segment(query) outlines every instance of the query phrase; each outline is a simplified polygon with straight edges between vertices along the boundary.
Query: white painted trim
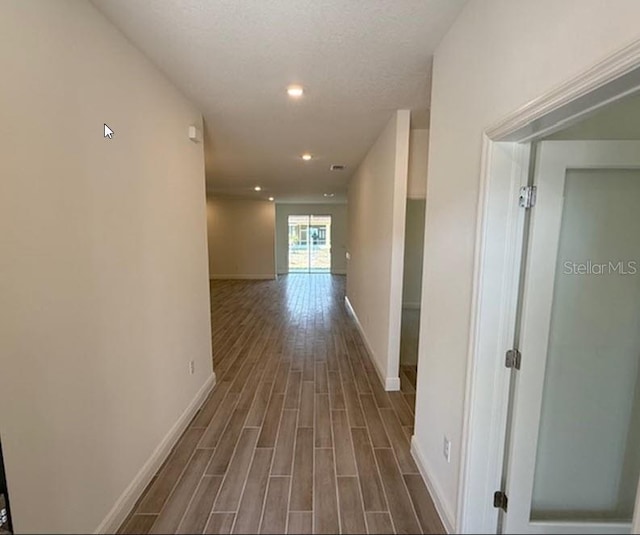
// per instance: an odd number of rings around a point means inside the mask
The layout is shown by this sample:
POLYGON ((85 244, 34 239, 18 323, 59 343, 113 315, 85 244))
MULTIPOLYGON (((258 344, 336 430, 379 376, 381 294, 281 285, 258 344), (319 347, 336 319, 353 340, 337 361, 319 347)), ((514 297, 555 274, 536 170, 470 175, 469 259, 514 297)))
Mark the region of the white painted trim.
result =
POLYGON ((414 435, 411 440, 411 446, 410 451, 432 499, 434 503, 436 510, 447 533, 455 533, 454 524, 454 515, 448 508, 442 498, 444 495, 440 488, 429 475, 428 464, 426 460, 426 456, 422 453, 414 435))
POLYGON ((401 387, 400 381, 400 377, 387 377, 384 382, 384 387, 386 391, 399 391, 401 387))
POLYGON ((390 273, 389 298, 389 317, 386 368, 382 374, 387 379, 384 381, 386 390, 399 390, 400 386, 399 381, 401 337, 402 300, 404 276, 404 260, 407 186, 409 167, 410 133, 410 118, 411 112, 407 110, 397 110, 396 118, 395 162, 393 184, 390 273))
POLYGON ((378 365, 375 358, 375 354, 357 315, 348 297, 345 295, 345 304, 354 321, 365 344, 365 345, 369 359, 372 363, 382 384, 386 391, 396 391, 400 390, 400 377, 387 377, 383 374, 378 365))
MULTIPOLYGON (((346 275, 347 273, 346 269, 342 270, 331 270, 330 274, 335 275, 346 275)), ((287 271, 280 271, 279 270, 278 275, 287 275, 290 273, 287 271)), ((317 273, 311 272, 311 274, 315 274, 317 273)))
POLYGON ((571 119, 598 108, 629 93, 637 88, 639 79, 635 71, 640 65, 640 40, 636 40, 625 47, 601 60, 588 69, 521 107, 487 130, 486 134, 491 140, 521 141, 546 132, 571 119), (625 80, 626 88, 615 87, 606 92, 606 86, 627 75, 633 75, 629 80, 625 80), (574 106, 582 97, 595 96, 590 102, 580 102, 578 107, 574 106), (558 116, 553 115, 560 109, 566 112, 558 116), (598 93, 603 88, 604 92, 598 93))
POLYGON ((636 495, 636 500, 634 514, 632 529, 632 533, 636 534, 640 533, 640 478, 639 480, 638 487, 636 495))
POLYGON ((212 274, 210 276, 210 280, 273 280, 277 278, 277 274, 212 274))
POLYGON ((458 495, 457 528, 461 533, 496 532, 498 518, 497 511, 492 504, 493 491, 499 490, 502 472, 509 391, 509 371, 503 366, 501 357, 512 345, 514 336, 525 211, 518 206, 519 188, 528 182, 529 146, 512 143, 492 143, 485 137, 483 147, 482 187, 479 201, 474 272, 474 288, 468 354, 465 402, 458 495))
POLYGON ((94 532, 98 534, 115 533, 134 507, 137 501, 153 477, 171 452, 174 446, 185 430, 216 384, 216 375, 213 371, 183 413, 162 440, 140 470, 115 503, 112 508, 94 532))
POLYGON ((421 306, 420 302, 403 302, 402 307, 403 309, 418 310, 422 307, 421 306))

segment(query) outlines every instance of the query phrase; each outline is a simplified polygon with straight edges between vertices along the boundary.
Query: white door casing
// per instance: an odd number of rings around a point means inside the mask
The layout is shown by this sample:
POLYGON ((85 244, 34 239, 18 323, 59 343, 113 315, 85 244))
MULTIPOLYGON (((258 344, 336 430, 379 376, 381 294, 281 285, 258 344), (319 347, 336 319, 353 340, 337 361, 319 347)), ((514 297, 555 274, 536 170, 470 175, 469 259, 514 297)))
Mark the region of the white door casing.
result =
POLYGON ((512 345, 514 337, 525 212, 518 204, 519 189, 527 184, 531 145, 506 142, 492 142, 485 136, 483 156, 488 181, 481 194, 478 218, 479 222, 475 265, 474 286, 480 290, 474 297, 474 309, 479 310, 470 341, 465 408, 466 420, 462 454, 464 461, 459 501, 467 506, 460 510, 457 530, 463 533, 493 533, 496 529, 498 514, 491 501, 494 491, 500 488, 507 410, 510 371, 501 364, 500 357, 512 345))

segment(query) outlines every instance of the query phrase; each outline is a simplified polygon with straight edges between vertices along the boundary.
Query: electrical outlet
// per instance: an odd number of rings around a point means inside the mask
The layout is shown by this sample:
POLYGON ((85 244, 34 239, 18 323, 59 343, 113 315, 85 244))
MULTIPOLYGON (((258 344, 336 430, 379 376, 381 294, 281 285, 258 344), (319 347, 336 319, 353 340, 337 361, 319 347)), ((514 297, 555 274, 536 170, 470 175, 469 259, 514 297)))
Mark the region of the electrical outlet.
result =
POLYGON ((445 435, 443 445, 443 454, 447 462, 450 463, 451 446, 451 442, 445 435))
POLYGON ((195 363, 192 359, 189 363, 189 372, 192 376, 195 372, 195 363))

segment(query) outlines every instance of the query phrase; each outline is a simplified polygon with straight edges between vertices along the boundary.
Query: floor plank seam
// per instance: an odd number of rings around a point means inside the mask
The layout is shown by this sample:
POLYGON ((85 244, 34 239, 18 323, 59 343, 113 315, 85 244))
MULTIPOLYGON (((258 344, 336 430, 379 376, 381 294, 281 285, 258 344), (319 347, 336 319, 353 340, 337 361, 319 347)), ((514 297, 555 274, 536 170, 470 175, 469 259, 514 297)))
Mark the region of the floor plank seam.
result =
POLYGON ((427 489, 409 453, 415 410, 415 370, 401 364, 399 393, 385 392, 356 325, 344 305, 344 276, 282 276, 276 281, 212 281, 212 336, 214 367, 221 380, 205 401, 119 530, 180 530, 284 532, 295 530, 303 532, 438 531, 440 524, 427 489), (156 510, 144 512, 145 495, 154 494, 156 510), (155 483, 166 471, 166 483, 155 483))

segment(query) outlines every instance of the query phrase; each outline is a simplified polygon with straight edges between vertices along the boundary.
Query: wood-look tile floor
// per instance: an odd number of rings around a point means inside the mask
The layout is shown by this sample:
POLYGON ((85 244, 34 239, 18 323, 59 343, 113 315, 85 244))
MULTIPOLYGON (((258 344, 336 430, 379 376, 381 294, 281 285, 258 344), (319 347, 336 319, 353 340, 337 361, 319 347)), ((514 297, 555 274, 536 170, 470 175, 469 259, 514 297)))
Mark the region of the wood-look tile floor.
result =
POLYGON ((384 392, 353 321, 344 306, 345 277, 326 275, 288 275, 276 281, 215 281, 211 286, 214 363, 218 383, 119 531, 123 533, 445 533, 409 450, 415 400, 415 368, 402 367, 400 392, 384 392))

